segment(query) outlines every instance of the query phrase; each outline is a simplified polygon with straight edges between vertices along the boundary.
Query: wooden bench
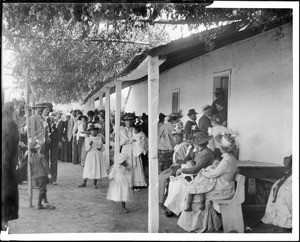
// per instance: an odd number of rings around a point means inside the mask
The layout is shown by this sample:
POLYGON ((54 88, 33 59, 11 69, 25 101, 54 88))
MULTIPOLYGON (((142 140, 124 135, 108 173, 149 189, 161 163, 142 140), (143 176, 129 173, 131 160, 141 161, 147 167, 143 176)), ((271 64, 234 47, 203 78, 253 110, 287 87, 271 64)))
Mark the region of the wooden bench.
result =
POLYGON ((242 209, 241 205, 245 200, 245 181, 246 177, 243 175, 237 173, 235 176, 236 186, 236 190, 233 198, 232 199, 220 200, 212 200, 213 204, 213 208, 219 213, 223 216, 222 217, 223 231, 226 233, 233 231, 241 233, 245 232, 244 231, 244 223, 242 209))

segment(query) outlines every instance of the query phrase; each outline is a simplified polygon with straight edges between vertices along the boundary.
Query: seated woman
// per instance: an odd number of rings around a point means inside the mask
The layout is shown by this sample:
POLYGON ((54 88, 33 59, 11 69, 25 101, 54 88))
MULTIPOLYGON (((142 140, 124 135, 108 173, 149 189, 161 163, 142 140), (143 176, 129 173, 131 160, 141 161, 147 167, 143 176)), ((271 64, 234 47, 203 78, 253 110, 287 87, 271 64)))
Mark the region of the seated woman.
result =
MULTIPOLYGON (((176 173, 178 174, 182 173, 189 174, 196 174, 203 168, 205 168, 213 164, 214 158, 212 151, 207 147, 208 142, 213 136, 208 136, 207 132, 198 132, 194 134, 194 140, 190 142, 194 145, 194 146, 197 151, 194 158, 195 164, 192 168, 186 168, 178 169, 176 173)), ((177 215, 184 209, 184 202, 187 195, 187 190, 186 192, 185 186, 187 181, 185 179, 185 175, 180 175, 176 177, 172 176, 170 177, 169 190, 168 196, 164 204, 170 211, 177 215)))
POLYGON ((228 199, 234 196, 235 188, 235 184, 234 180, 235 174, 237 170, 237 163, 235 158, 232 152, 236 144, 235 139, 231 134, 220 134, 216 136, 216 140, 220 146, 222 154, 222 159, 218 165, 215 169, 211 169, 207 171, 203 171, 202 175, 208 178, 216 178, 216 183, 213 189, 205 194, 205 210, 200 210, 199 196, 198 199, 194 196, 194 200, 192 206, 192 211, 182 211, 178 221, 178 225, 186 231, 191 232, 218 231, 222 225, 220 217, 214 209, 212 205, 211 200, 218 199, 228 199))
POLYGON ((172 132, 172 134, 175 138, 176 142, 176 144, 174 148, 173 159, 173 164, 168 168, 160 173, 158 178, 159 180, 159 202, 161 206, 162 209, 165 210, 165 208, 163 204, 165 200, 166 187, 168 183, 168 178, 174 173, 175 169, 183 163, 188 149, 189 144, 183 141, 183 137, 184 133, 183 126, 181 123, 177 123, 174 128, 172 132))
POLYGON ((271 190, 267 204, 265 214, 262 220, 263 223, 278 226, 285 228, 292 228, 292 155, 284 158, 284 164, 288 169, 282 178, 281 178, 274 183, 271 190))

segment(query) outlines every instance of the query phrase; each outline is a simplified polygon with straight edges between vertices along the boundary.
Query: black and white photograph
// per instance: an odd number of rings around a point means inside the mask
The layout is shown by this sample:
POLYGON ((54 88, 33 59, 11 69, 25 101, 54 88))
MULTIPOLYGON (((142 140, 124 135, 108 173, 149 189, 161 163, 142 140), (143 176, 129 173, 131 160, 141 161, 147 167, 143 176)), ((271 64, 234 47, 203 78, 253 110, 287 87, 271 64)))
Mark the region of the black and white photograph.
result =
POLYGON ((209 241, 246 240, 271 241, 299 241, 299 1, 184 1, 11 1, 2 1, 1 82, 2 124, 2 138, 1 241, 16 240, 114 240, 127 241, 140 240, 209 241))

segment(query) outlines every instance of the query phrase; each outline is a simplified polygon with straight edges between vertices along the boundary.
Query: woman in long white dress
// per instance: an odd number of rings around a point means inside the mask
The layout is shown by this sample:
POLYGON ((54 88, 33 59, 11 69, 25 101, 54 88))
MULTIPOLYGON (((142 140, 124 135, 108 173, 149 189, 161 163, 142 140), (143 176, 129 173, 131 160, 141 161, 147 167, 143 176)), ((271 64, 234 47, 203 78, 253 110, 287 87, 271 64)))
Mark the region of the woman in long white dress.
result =
POLYGON ((85 148, 87 152, 84 169, 83 174, 83 183, 77 187, 86 187, 87 180, 89 179, 93 179, 94 181, 93 187, 97 189, 97 179, 101 179, 102 178, 107 177, 107 168, 108 170, 107 164, 108 164, 106 156, 103 154, 104 148, 103 141, 102 143, 102 138, 98 136, 98 132, 99 128, 100 127, 92 125, 90 126, 92 134, 88 137, 87 138, 85 144, 85 148))
POLYGON ((121 153, 122 153, 126 154, 128 158, 127 159, 128 164, 132 167, 131 172, 131 186, 136 190, 134 191, 139 191, 137 187, 143 187, 147 186, 143 169, 142 161, 140 157, 135 158, 133 154, 133 145, 134 139, 133 135, 134 131, 133 124, 135 120, 135 115, 130 113, 129 113, 124 116, 125 123, 125 127, 120 126, 120 145, 122 148, 121 153))

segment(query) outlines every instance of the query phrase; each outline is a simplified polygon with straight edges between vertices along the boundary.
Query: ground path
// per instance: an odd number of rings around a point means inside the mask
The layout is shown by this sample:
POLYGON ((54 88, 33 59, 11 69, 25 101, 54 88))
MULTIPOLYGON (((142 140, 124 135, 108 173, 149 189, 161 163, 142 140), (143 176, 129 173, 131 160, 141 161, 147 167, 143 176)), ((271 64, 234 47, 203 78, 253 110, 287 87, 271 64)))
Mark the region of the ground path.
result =
MULTIPOLYGON (((76 187, 82 182, 82 177, 83 167, 69 163, 62 162, 58 164, 58 185, 47 185, 47 194, 50 204, 56 206, 56 210, 36 210, 38 190, 33 188, 33 207, 28 208, 27 183, 19 185, 19 219, 15 220, 9 221, 9 234, 48 233, 110 233, 117 232, 147 233, 148 229, 148 189, 143 189, 139 192, 133 192, 133 201, 127 205, 130 212, 126 214, 122 213, 120 204, 106 199, 106 195, 108 187, 108 179, 106 178, 98 182, 98 190, 92 187, 92 181, 88 179, 87 188, 80 188, 76 187)), ((159 232, 166 233, 180 233, 185 232, 177 224, 177 217, 167 218, 160 213, 160 227, 159 232)))

